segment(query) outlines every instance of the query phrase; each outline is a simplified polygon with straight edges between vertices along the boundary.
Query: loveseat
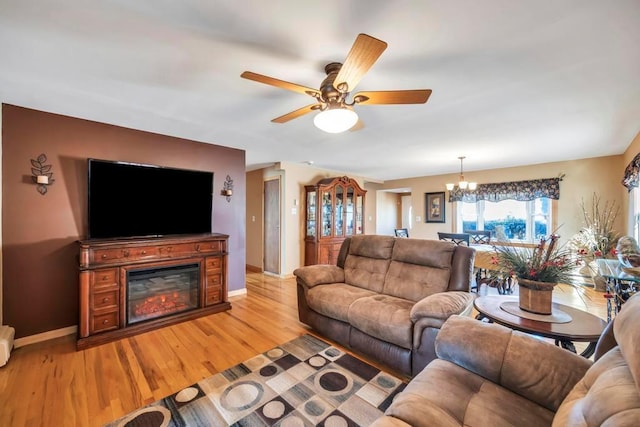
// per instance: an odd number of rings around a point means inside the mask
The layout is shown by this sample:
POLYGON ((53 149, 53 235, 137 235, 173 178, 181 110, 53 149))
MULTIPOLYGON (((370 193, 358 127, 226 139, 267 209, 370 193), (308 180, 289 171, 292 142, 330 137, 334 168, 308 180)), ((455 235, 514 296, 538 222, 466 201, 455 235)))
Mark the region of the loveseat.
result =
POLYGON ((501 326, 454 315, 445 322, 436 340, 437 359, 432 362, 398 394, 384 416, 374 423, 373 427, 512 426, 597 426, 640 427, 640 294, 636 294, 625 303, 617 317, 608 325, 598 342, 593 362, 550 343, 501 326))
POLYGON ((435 356, 435 338, 443 322, 453 314, 470 315, 475 294, 470 292, 473 274, 474 249, 443 241, 372 235, 360 235, 345 239, 342 244, 336 265, 316 265, 301 267, 294 271, 297 282, 299 320, 332 340, 382 363, 407 376, 413 376, 422 370, 435 356))

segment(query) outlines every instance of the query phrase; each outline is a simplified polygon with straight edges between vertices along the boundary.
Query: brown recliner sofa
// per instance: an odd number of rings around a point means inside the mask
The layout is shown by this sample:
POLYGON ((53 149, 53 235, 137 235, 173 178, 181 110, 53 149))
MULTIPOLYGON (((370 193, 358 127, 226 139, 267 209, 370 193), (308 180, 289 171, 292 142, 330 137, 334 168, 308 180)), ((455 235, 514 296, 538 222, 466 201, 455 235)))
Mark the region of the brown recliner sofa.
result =
POLYGON ((436 240, 413 239, 374 235, 361 235, 344 239, 336 265, 316 265, 301 267, 294 271, 297 281, 299 320, 325 336, 347 347, 387 365, 405 375, 412 376, 421 371, 435 356, 435 338, 442 324, 453 314, 468 315, 472 312, 474 296, 470 291, 473 275, 474 249, 436 240))
POLYGON ((436 340, 437 359, 431 363, 398 394, 384 416, 373 423, 374 427, 513 426, 617 426, 640 426, 640 293, 630 298, 599 339, 593 362, 550 343, 495 324, 488 324, 471 319, 453 316, 444 324, 436 340))

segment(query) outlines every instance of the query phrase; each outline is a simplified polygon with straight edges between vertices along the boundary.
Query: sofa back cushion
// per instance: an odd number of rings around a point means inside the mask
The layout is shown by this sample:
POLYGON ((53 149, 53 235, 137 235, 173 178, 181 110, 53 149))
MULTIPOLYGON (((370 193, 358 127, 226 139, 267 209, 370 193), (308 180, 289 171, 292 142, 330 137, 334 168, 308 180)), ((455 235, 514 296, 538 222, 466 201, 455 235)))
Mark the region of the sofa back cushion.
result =
POLYGON ((391 262, 384 283, 383 293, 408 300, 417 301, 432 294, 447 291, 451 274, 453 256, 455 249, 454 243, 435 240, 413 239, 397 239, 392 251, 391 262))
POLYGON ((584 376, 575 386, 563 401, 554 418, 553 425, 599 425, 640 426, 640 327, 640 294, 636 294, 623 305, 621 311, 614 319, 613 330, 618 345, 606 353, 594 363, 584 376))
POLYGON ((395 240, 395 237, 389 236, 367 235, 352 236, 349 240, 349 247, 344 266, 345 279, 345 283, 380 293, 383 289, 385 277, 388 269, 395 240))

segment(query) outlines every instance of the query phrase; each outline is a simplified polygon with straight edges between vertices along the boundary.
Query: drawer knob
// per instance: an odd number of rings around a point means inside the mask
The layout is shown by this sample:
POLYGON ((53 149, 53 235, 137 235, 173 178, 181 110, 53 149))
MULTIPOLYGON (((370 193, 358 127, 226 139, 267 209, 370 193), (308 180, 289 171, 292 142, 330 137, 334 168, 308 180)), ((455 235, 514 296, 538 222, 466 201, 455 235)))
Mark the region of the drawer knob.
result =
POLYGON ((144 250, 140 253, 142 253, 142 255, 146 255, 147 251, 146 253, 146 250, 144 250))
POLYGON ((106 259, 107 257, 107 255, 106 254, 102 254, 102 259, 106 259))
POLYGON ((124 257, 129 257, 129 250, 124 250, 123 253, 124 257))
POLYGON ((101 322, 105 325, 107 325, 109 322, 110 321, 106 319, 101 322))
POLYGON ((107 280, 109 276, 105 275, 103 277, 102 275, 102 280, 105 281, 107 280))
POLYGON ((200 244, 197 244, 195 248, 197 250, 195 251, 200 251, 200 244))
POLYGON ((111 300, 107 297, 106 297, 105 298, 104 297, 102 301, 103 303, 107 303, 111 300))

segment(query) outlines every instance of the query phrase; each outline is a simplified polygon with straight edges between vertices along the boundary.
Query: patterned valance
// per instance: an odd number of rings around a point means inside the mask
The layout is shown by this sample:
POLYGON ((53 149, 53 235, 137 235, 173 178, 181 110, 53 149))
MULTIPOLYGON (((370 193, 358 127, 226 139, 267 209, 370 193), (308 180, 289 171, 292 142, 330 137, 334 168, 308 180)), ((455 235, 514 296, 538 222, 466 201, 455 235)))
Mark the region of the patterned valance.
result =
POLYGON ((640 153, 638 153, 625 169, 624 177, 621 183, 630 191, 635 187, 639 187, 639 181, 640 159, 640 153))
POLYGON ((461 190, 457 187, 449 193, 449 202, 461 201, 473 203, 482 200, 497 202, 510 199, 521 201, 528 201, 540 198, 560 199, 559 183, 562 179, 562 176, 555 178, 541 179, 500 183, 478 184, 475 191, 461 190))

